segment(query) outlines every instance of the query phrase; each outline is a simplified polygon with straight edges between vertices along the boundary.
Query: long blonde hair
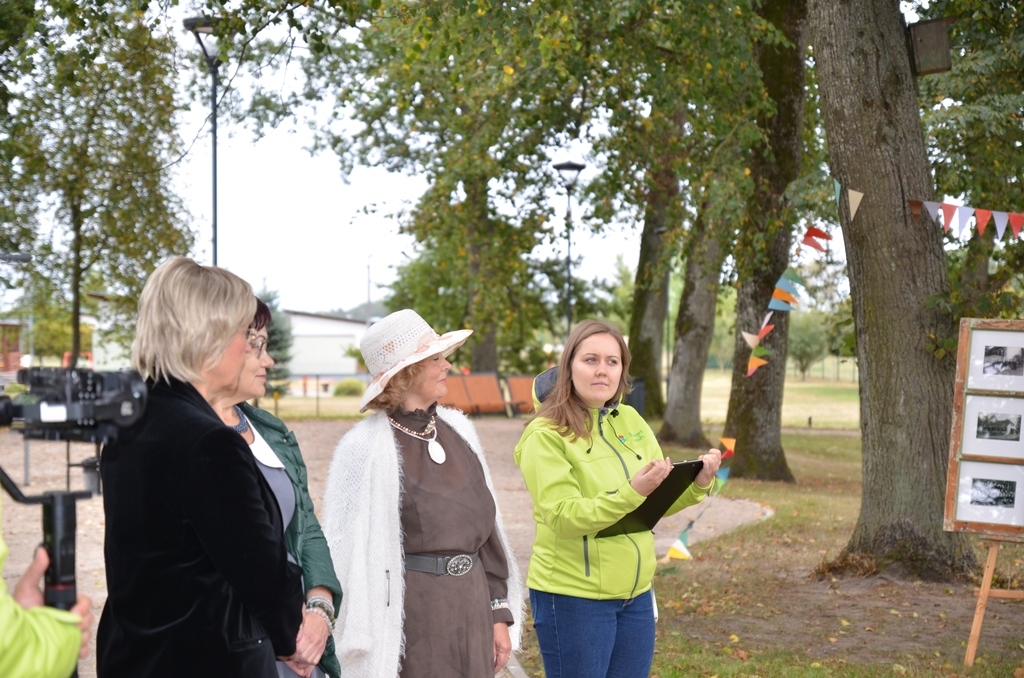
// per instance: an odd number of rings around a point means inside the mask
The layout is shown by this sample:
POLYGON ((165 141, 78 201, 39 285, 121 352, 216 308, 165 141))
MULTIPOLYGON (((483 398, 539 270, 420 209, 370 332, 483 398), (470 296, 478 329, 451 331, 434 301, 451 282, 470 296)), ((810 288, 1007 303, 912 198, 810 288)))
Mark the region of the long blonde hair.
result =
POLYGON ((569 336, 559 362, 559 368, 555 384, 549 394, 541 404, 536 416, 549 419, 558 433, 574 442, 580 437, 589 438, 592 423, 587 405, 577 393, 572 381, 572 363, 581 343, 588 338, 597 334, 608 334, 615 338, 620 348, 622 364, 622 371, 614 396, 605 405, 614 405, 630 390, 628 373, 631 357, 627 344, 621 331, 613 324, 604 320, 590 319, 579 323, 569 336))

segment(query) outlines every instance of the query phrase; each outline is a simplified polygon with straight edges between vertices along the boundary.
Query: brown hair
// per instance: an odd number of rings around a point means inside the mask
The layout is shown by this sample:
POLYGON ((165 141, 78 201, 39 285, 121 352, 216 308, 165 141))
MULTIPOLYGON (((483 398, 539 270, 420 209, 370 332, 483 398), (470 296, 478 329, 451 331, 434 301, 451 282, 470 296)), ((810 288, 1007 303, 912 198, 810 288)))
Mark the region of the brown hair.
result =
POLYGON ((419 361, 402 369, 391 377, 381 393, 367 404, 367 409, 381 410, 388 413, 396 411, 406 398, 411 390, 416 387, 423 378, 427 365, 426 361, 419 361))
POLYGON ((623 395, 629 391, 629 378, 628 373, 631 357, 627 344, 621 331, 613 324, 605 320, 589 319, 577 325, 570 335, 561 356, 556 381, 550 393, 540 406, 536 416, 550 419, 558 433, 574 442, 581 437, 589 438, 591 422, 588 412, 588 406, 579 396, 572 383, 572 363, 581 343, 588 338, 597 334, 608 334, 615 338, 620 348, 622 364, 620 379, 614 395, 606 404, 616 404, 623 395))

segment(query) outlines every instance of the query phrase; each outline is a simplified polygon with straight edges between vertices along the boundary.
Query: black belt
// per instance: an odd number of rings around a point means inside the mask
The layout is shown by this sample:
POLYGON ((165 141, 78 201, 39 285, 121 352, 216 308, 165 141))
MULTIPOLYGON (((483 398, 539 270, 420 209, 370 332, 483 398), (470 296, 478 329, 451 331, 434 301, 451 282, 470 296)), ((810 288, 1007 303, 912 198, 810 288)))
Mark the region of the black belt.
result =
POLYGON ((470 572, 478 559, 478 551, 471 554, 462 554, 447 556, 439 556, 416 554, 405 554, 405 569, 437 575, 461 576, 470 572))

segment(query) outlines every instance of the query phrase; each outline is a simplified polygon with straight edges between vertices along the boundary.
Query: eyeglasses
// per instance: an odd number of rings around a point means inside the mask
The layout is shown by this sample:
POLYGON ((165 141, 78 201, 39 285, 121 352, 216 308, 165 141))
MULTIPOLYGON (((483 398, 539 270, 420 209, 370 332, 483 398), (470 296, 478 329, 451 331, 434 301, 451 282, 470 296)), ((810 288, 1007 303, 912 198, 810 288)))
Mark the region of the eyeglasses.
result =
POLYGON ((267 343, 267 338, 261 336, 257 336, 255 330, 249 329, 246 336, 247 341, 252 348, 256 351, 256 357, 260 358, 267 343))

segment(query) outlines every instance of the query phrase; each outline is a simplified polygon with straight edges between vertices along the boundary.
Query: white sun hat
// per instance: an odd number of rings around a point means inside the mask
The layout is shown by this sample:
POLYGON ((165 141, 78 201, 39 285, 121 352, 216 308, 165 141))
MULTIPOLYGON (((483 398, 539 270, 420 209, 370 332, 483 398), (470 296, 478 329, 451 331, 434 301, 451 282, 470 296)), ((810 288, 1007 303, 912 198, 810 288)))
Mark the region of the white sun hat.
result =
POLYGON ((383 392, 391 377, 406 367, 439 353, 446 357, 460 347, 472 335, 472 330, 459 330, 439 335, 413 310, 403 309, 389 315, 372 325, 364 334, 360 342, 360 350, 372 379, 362 397, 360 412, 365 412, 369 403, 383 392))

